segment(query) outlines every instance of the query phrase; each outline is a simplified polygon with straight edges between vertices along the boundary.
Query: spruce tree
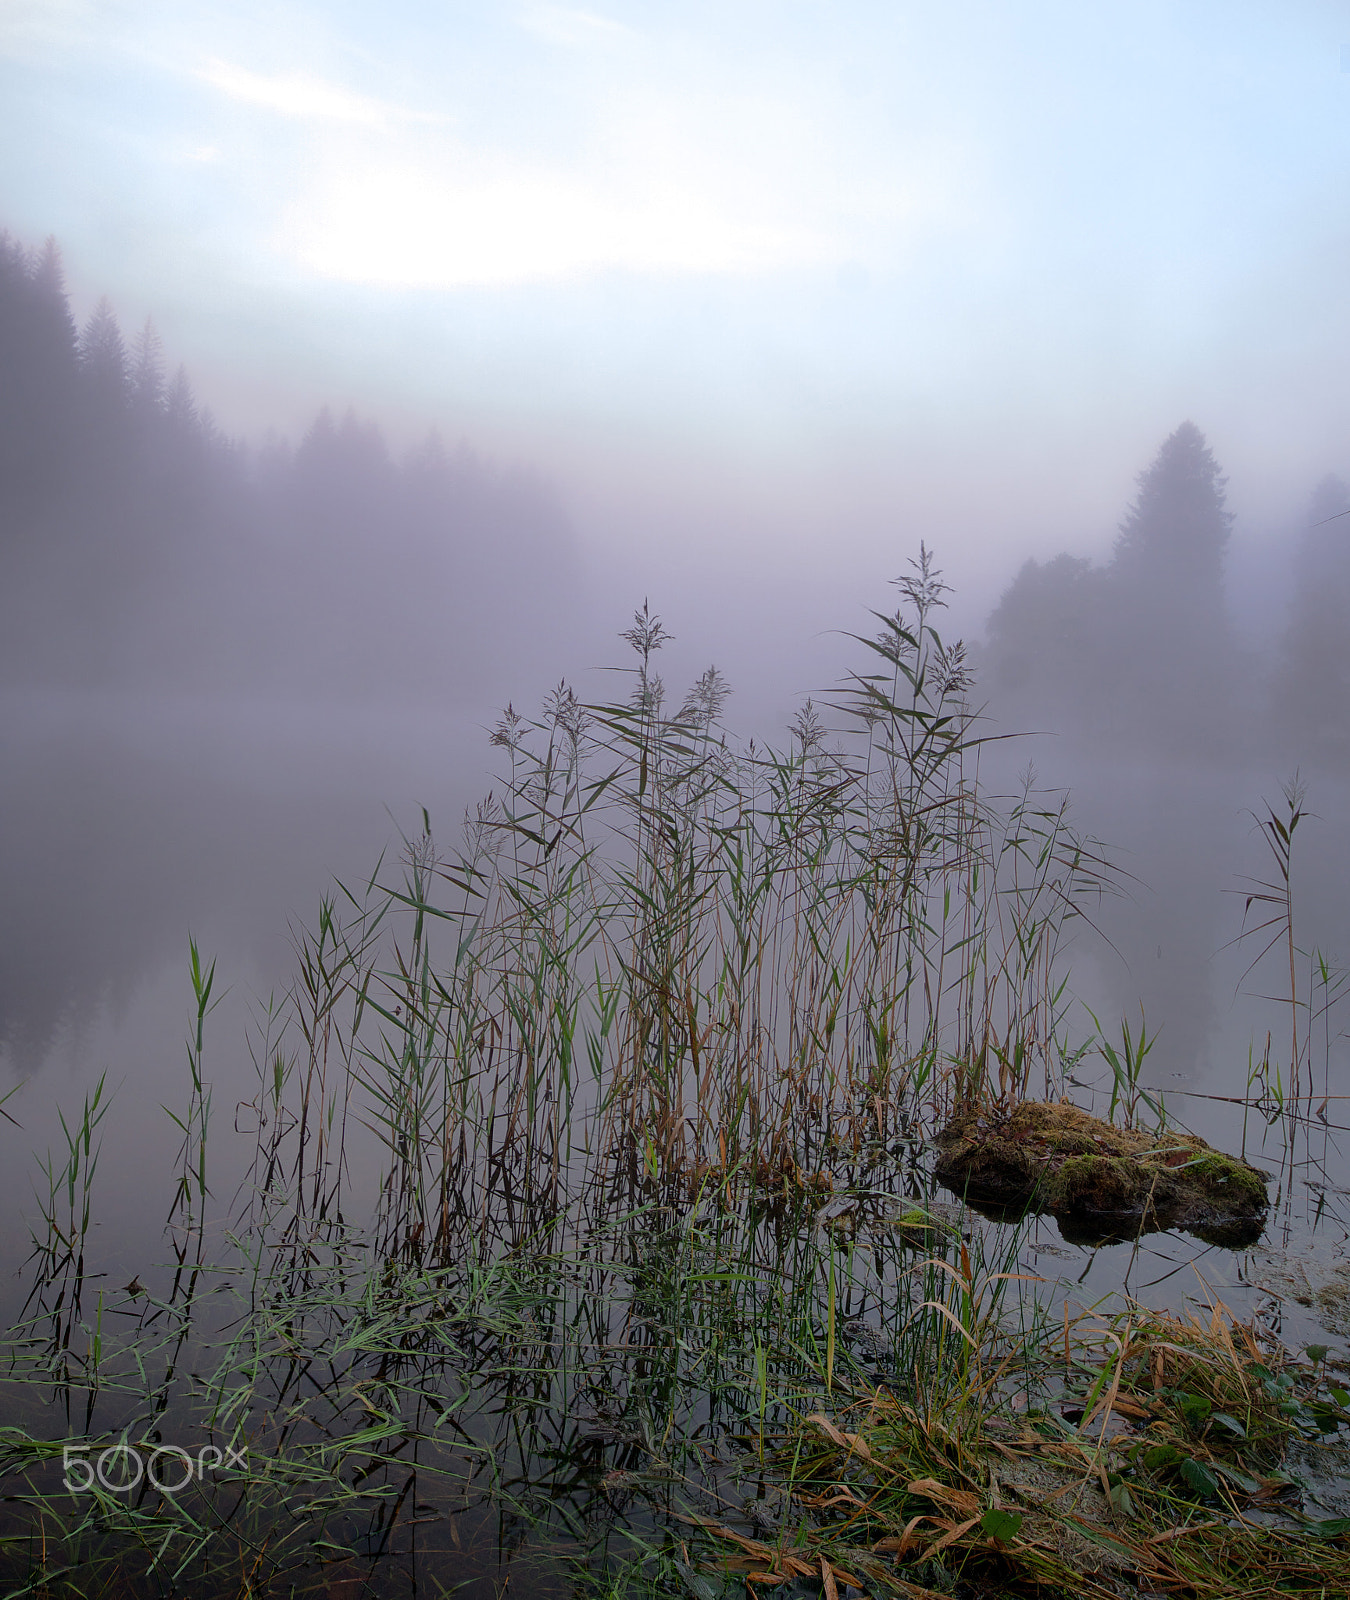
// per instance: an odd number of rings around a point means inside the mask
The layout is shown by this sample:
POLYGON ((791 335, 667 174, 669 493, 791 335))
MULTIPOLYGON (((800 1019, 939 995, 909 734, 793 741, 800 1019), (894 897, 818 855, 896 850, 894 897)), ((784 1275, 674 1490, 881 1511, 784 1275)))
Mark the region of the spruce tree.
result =
POLYGON ((5 541, 26 539, 36 525, 47 519, 69 473, 76 421, 78 380, 75 327, 69 311, 59 251, 50 238, 39 252, 30 252, 6 234, 0 232, 0 511, 3 515, 5 541))
POLYGON ((1114 578, 1132 597, 1154 608, 1193 610, 1198 604, 1206 615, 1222 613, 1222 564, 1233 518, 1225 503, 1226 480, 1199 428, 1186 420, 1165 440, 1151 466, 1138 476, 1138 494, 1119 531, 1112 568, 1114 578))
POLYGON ((1223 565, 1233 517, 1226 507, 1226 480, 1200 429, 1187 420, 1165 440, 1152 464, 1138 477, 1138 493, 1120 529, 1107 578, 1107 603, 1100 645, 1108 667, 1103 730, 1109 736, 1179 751, 1217 753, 1237 732, 1237 715, 1248 688, 1227 620, 1223 586, 1223 565))
POLYGON ((114 310, 106 296, 101 298, 87 321, 80 338, 79 357, 87 391, 98 411, 119 409, 129 401, 129 363, 125 345, 114 310))
POLYGON ((151 321, 148 318, 134 344, 130 360, 130 396, 133 409, 143 423, 162 415, 165 409, 166 397, 162 343, 151 321))

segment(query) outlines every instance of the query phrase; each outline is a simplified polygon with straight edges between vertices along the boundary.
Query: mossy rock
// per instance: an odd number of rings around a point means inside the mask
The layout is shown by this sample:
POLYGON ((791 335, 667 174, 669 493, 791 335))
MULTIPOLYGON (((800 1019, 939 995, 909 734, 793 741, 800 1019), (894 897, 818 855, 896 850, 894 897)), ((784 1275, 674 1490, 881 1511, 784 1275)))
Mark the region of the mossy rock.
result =
POLYGON ((919 1206, 911 1206, 904 1211, 889 1218, 888 1226, 900 1243, 916 1249, 940 1250, 957 1238, 957 1230, 952 1223, 919 1206))
POLYGON ((975 1204, 1003 1212, 1033 1210, 1054 1213, 1065 1238, 1079 1242, 1132 1237, 1143 1231, 1180 1227, 1214 1243, 1240 1249, 1260 1236, 1268 1206, 1264 1176, 1244 1160, 1218 1152, 1197 1136, 1172 1130, 1154 1133, 1116 1127, 1068 1103, 1025 1102, 1004 1113, 978 1108, 959 1113, 937 1137, 937 1179, 975 1204))

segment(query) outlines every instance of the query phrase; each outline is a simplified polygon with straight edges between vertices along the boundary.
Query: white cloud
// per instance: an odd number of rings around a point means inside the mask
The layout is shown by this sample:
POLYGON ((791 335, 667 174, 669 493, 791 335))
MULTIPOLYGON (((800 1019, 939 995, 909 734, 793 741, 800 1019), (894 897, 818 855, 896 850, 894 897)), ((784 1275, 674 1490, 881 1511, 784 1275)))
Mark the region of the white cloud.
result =
POLYGON ((558 43, 573 47, 588 47, 607 45, 632 38, 634 31, 623 23, 588 10, 552 5, 538 5, 526 10, 521 19, 522 26, 528 31, 558 43))
POLYGON ((329 278, 402 287, 504 286, 615 269, 656 274, 749 273, 833 257, 830 241, 804 230, 755 222, 725 213, 709 196, 675 182, 655 182, 639 195, 612 192, 571 174, 523 164, 465 158, 457 171, 368 163, 332 173, 319 195, 300 202, 284 229, 287 249, 310 271, 329 278))
MULTIPOLYGON (((591 81, 579 56, 502 75, 499 61, 487 81, 437 63, 414 77, 407 102, 453 107, 453 116, 426 116, 301 69, 253 71, 222 50, 197 77, 241 105, 302 122, 308 135, 302 148, 267 149, 267 192, 289 196, 265 230, 292 268, 329 279, 395 287, 464 288, 574 279, 612 271, 658 276, 743 275, 905 259, 925 232, 949 226, 962 183, 944 141, 888 147, 868 114, 840 104, 838 88, 791 70, 746 82, 721 61, 648 54, 630 70, 591 81)), ((625 27, 593 12, 543 4, 517 20, 571 47, 636 37, 625 27)))
POLYGON ((441 121, 433 114, 414 112, 347 90, 304 73, 260 74, 219 59, 213 59, 196 75, 226 96, 299 120, 335 122, 368 127, 381 127, 397 121, 441 121))

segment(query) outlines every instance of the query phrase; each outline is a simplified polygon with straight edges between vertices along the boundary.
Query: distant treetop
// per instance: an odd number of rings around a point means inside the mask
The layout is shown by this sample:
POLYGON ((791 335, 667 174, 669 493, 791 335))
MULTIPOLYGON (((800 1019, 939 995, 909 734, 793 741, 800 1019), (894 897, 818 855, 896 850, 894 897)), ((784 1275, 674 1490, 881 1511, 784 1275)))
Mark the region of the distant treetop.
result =
POLYGON ((1207 590, 1217 597, 1224 551, 1234 516, 1226 510, 1226 480, 1200 429, 1186 420, 1165 440, 1151 466, 1139 475, 1137 496, 1122 525, 1115 547, 1115 568, 1117 576, 1155 589, 1180 588, 1179 598, 1193 599, 1195 590, 1207 590))

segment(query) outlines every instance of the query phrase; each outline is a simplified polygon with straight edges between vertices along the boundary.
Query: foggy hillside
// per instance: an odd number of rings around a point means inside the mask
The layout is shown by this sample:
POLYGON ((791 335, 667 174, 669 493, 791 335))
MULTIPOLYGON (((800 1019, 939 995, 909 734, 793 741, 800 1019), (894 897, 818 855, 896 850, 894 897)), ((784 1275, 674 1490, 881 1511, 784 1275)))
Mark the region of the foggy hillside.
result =
POLYGON ((1249 756, 1339 772, 1347 757, 1344 708, 1350 671, 1350 640, 1343 623, 1350 581, 1350 490, 1334 475, 1323 478, 1297 513, 1294 537, 1282 555, 1295 574, 1292 597, 1273 658, 1243 638, 1228 609, 1226 558, 1233 515, 1227 508, 1226 477, 1198 427, 1187 420, 1170 434, 1138 481, 1138 497, 1128 509, 1106 564, 1064 554, 1024 564, 989 617, 985 682, 1003 717, 1027 727, 1045 727, 1113 750, 1233 762, 1249 756))
POLYGON ((573 532, 555 494, 525 472, 502 470, 435 437, 396 459, 375 424, 322 410, 302 439, 253 448, 222 436, 180 367, 173 375, 149 323, 128 343, 105 299, 78 331, 72 320, 55 242, 31 252, 5 235, 0 245, 0 514, 4 528, 0 668, 7 686, 142 688, 430 701, 440 704, 497 690, 509 677, 513 655, 529 640, 543 653, 572 636, 581 587, 573 532))

